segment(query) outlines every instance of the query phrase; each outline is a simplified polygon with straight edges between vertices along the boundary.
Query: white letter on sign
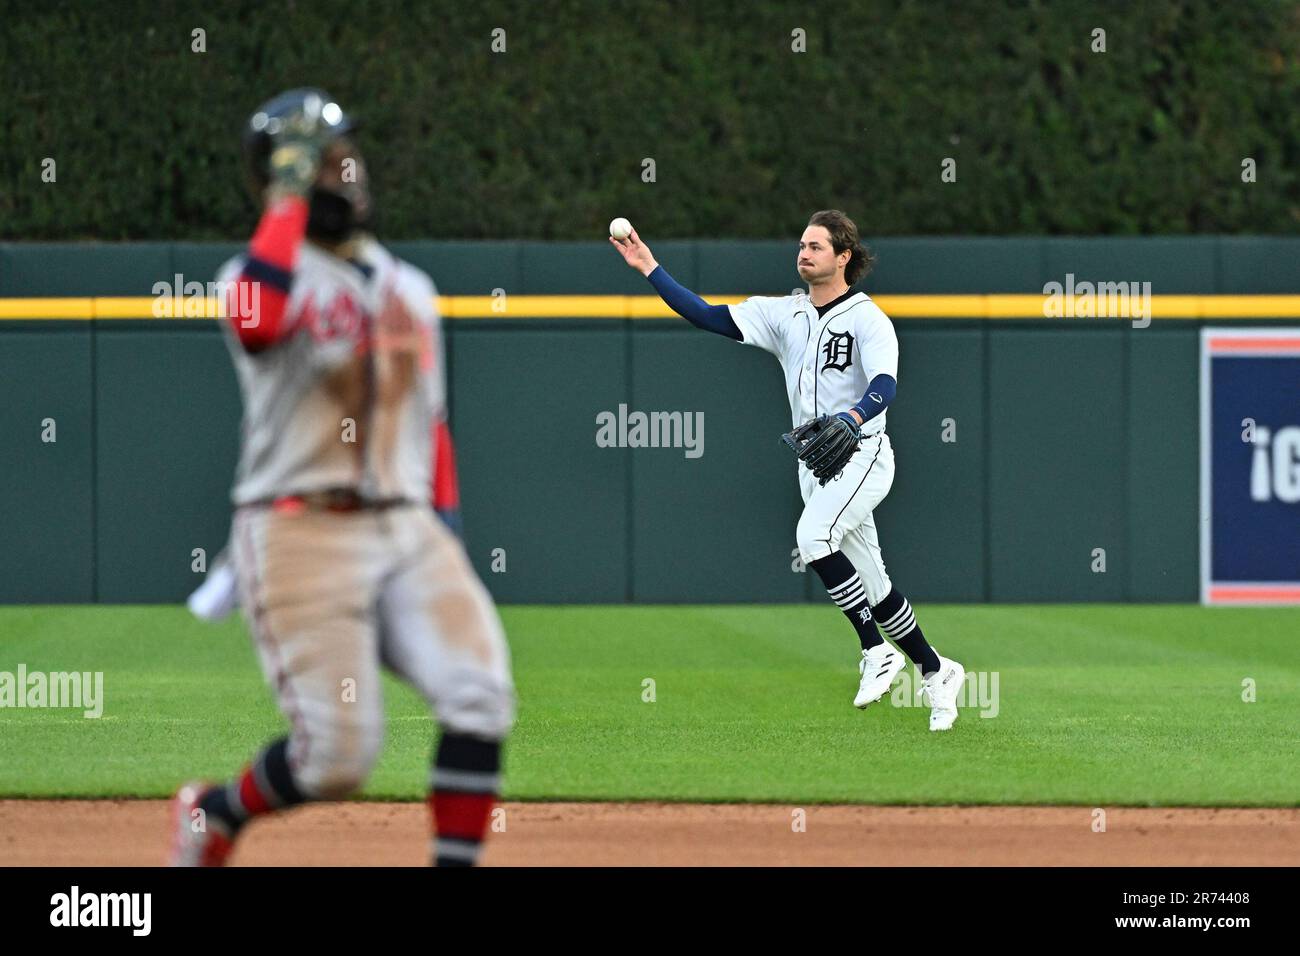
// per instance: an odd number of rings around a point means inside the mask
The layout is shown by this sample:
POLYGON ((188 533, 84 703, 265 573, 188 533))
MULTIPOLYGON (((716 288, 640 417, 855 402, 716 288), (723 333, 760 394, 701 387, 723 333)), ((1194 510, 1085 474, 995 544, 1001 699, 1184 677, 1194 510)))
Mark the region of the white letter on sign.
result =
POLYGON ((1274 436, 1272 448, 1273 454, 1273 492, 1277 499, 1285 503, 1293 503, 1300 502, 1300 427, 1293 426, 1280 429, 1274 436))

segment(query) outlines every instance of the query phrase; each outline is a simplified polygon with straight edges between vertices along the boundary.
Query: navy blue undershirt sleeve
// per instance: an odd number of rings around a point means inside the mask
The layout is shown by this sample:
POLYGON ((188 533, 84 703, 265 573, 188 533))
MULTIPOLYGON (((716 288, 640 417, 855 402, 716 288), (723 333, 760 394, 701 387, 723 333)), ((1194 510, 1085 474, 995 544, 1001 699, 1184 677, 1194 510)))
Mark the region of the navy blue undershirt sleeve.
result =
POLYGON ((660 296, 675 312, 697 327, 712 332, 726 336, 737 341, 743 341, 743 334, 736 325, 727 306, 723 305, 711 306, 697 295, 676 282, 662 266, 657 266, 647 278, 660 296))
POLYGON ((863 396, 853 407, 863 418, 864 424, 885 410, 896 394, 897 385, 895 377, 883 373, 874 377, 869 384, 866 392, 863 396))

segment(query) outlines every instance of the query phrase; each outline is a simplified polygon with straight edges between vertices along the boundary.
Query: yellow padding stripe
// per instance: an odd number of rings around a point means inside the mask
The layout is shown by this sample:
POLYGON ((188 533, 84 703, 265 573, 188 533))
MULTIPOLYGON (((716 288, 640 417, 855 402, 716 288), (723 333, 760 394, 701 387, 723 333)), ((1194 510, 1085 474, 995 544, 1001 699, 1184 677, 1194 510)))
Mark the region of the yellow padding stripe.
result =
MULTIPOLYGON (((596 318, 633 319, 673 317, 672 311, 656 295, 508 295, 500 296, 441 296, 437 304, 446 318, 552 319, 557 318, 596 318)), ((137 297, 0 298, 0 319, 85 319, 214 318, 222 315, 222 304, 217 298, 162 299, 137 297)), ((873 296, 883 311, 894 318, 966 319, 1034 319, 1055 318, 1045 314, 1046 296, 1031 294, 906 295, 873 296)), ((1151 319, 1209 319, 1300 318, 1300 295, 1151 295, 1151 319)), ((744 296, 705 296, 712 304, 734 304, 743 301, 744 296)), ((1079 304, 1072 316, 1067 303, 1061 320, 1088 318, 1079 304)))
POLYGON ((0 303, 0 318, 45 319, 90 319, 93 315, 93 298, 1 298, 0 303))

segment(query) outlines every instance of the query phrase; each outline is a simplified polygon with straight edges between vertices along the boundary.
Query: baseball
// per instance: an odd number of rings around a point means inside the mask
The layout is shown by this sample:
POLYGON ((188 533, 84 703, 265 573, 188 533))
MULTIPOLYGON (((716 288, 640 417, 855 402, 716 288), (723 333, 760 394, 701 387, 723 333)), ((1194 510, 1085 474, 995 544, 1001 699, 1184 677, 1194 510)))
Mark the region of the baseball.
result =
POLYGON ((625 218, 620 217, 612 220, 609 225, 609 233, 611 237, 619 240, 629 238, 632 228, 630 222, 625 218))

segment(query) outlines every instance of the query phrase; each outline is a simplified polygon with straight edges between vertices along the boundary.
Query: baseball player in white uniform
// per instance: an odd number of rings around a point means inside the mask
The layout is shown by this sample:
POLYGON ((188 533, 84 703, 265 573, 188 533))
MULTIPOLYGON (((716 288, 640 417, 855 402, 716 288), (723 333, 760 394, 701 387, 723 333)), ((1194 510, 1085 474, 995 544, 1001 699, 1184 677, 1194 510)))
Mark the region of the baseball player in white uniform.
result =
POLYGON ((886 409, 896 392, 898 343, 891 321, 865 293, 851 289, 869 271, 871 260, 851 219, 837 209, 814 213, 798 244, 797 267, 809 290, 784 297, 751 297, 736 306, 711 306, 671 278, 633 229, 625 239, 609 238, 628 264, 646 276, 665 302, 694 325, 773 353, 782 364, 794 428, 815 421, 812 430, 842 441, 843 454, 817 473, 807 466, 798 469, 804 508, 795 533, 802 561, 818 573, 829 594, 854 626, 861 644, 860 684, 853 704, 861 709, 882 698, 904 666, 904 656, 880 636, 877 624, 921 671, 932 731, 949 730, 958 716, 957 701, 966 674, 961 664, 937 654, 925 639, 908 600, 892 585, 882 558, 873 511, 892 486, 895 460, 886 428, 886 409))
POLYGON ((307 801, 341 799, 361 787, 380 753, 385 729, 380 669, 386 667, 414 686, 427 700, 441 729, 430 778, 431 858, 438 866, 476 863, 499 786, 502 743, 514 721, 514 697, 506 640, 495 609, 454 534, 435 516, 429 495, 446 416, 442 341, 433 283, 426 274, 392 256, 365 232, 371 206, 365 167, 350 136, 352 122, 323 90, 292 90, 264 104, 250 119, 244 144, 252 186, 265 209, 247 251, 221 269, 227 316, 223 324, 244 399, 244 436, 233 498, 232 550, 239 595, 267 677, 291 730, 258 754, 244 772, 224 785, 187 784, 176 794, 173 864, 221 866, 248 820, 307 801))

